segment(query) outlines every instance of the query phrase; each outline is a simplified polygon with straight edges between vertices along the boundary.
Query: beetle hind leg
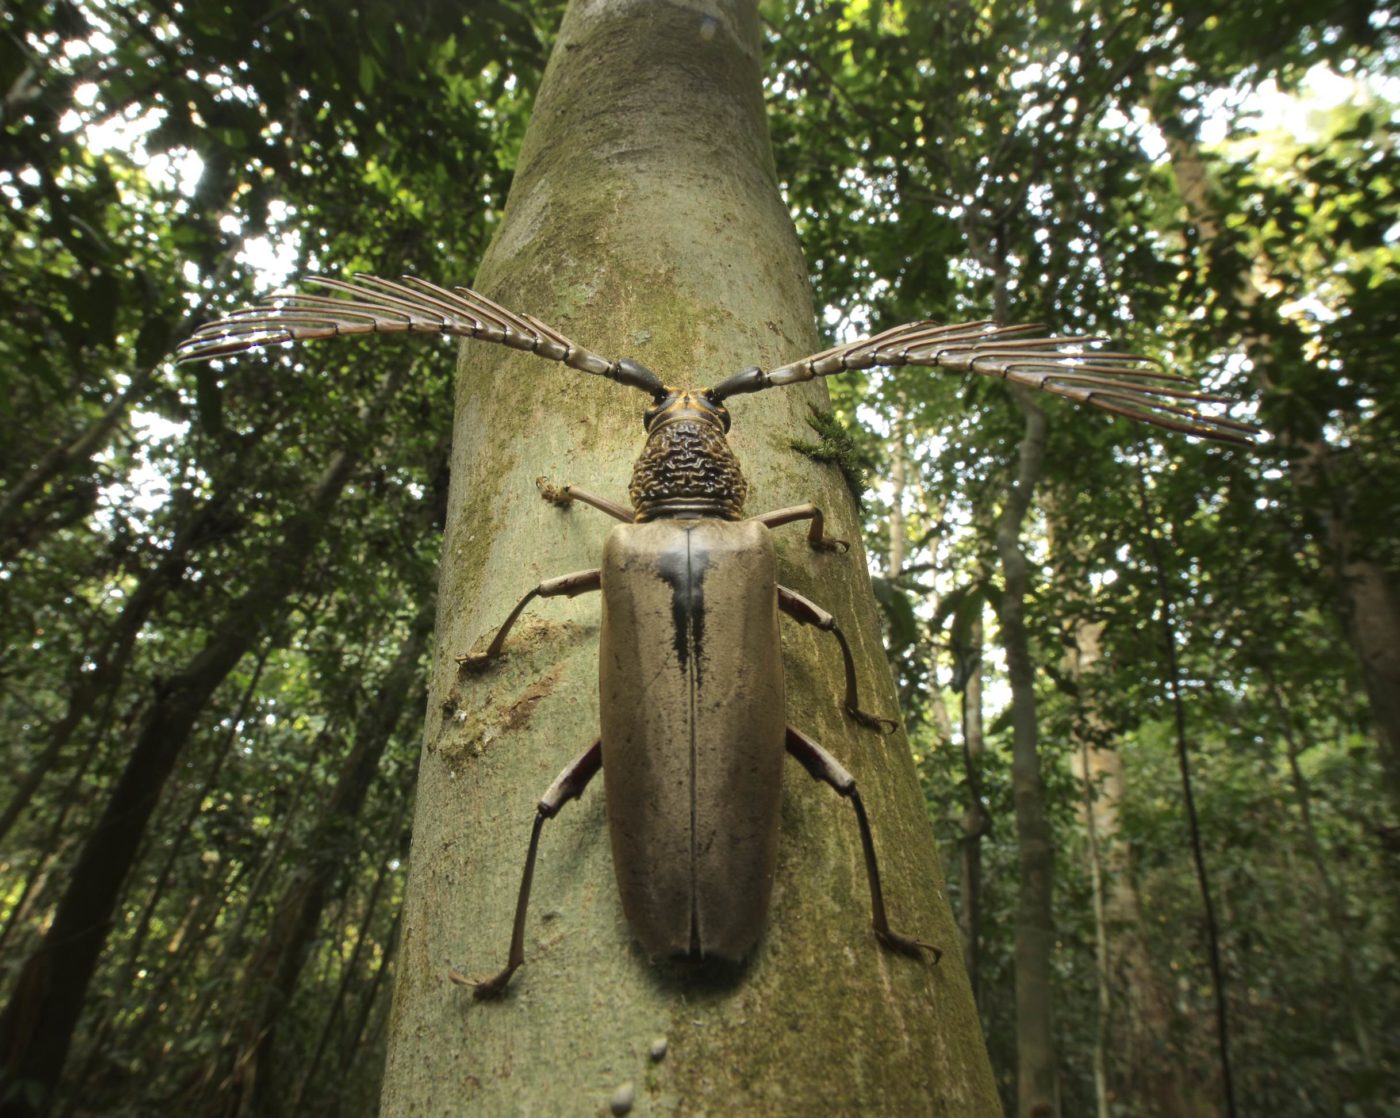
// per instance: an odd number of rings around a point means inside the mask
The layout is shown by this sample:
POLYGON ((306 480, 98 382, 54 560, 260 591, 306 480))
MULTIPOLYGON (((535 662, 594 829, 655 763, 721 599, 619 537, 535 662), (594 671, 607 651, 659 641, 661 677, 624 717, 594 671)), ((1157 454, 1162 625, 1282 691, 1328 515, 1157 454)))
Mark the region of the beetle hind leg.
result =
POLYGON ((814 779, 828 784, 842 796, 851 800, 856 813, 871 894, 872 924, 876 937, 885 947, 910 956, 921 957, 924 951, 930 952, 934 965, 941 959, 942 951, 933 945, 901 935, 890 927, 885 908, 877 860, 867 815, 853 777, 832 755, 803 733, 789 726, 786 730, 786 749, 814 779))
POLYGON ((448 973, 452 981, 472 988, 474 997, 479 1000, 495 998, 503 993, 512 975, 524 962, 523 945, 527 912, 540 835, 545 821, 557 814, 564 804, 580 796, 601 766, 601 740, 594 743, 559 775, 538 803, 519 891, 507 964, 503 970, 489 979, 471 979, 454 970, 448 973))

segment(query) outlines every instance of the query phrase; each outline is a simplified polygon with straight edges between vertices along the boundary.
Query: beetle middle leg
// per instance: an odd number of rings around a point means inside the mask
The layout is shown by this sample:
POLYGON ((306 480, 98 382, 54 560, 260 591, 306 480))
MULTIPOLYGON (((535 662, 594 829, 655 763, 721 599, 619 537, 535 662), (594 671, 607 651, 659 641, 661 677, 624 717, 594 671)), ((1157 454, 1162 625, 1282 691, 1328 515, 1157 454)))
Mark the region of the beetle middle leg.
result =
POLYGON ((567 802, 580 796, 603 763, 600 739, 562 771, 538 803, 519 891, 507 964, 501 972, 488 980, 473 980, 453 970, 448 975, 456 983, 473 987, 473 997, 480 1000, 500 996, 514 972, 524 963, 523 946, 526 918, 539 840, 544 822, 558 813, 567 802))
POLYGON ((878 866, 868 819, 854 779, 834 757, 806 735, 789 726, 786 730, 786 749, 807 771, 813 778, 828 784, 841 795, 851 800, 857 816, 871 895, 872 925, 879 941, 887 947, 904 954, 919 956, 924 949, 931 952, 935 965, 943 955, 938 947, 896 933, 890 928, 885 909, 878 866))
POLYGON ((855 667, 849 644, 832 615, 808 599, 794 591, 780 585, 777 587, 779 609, 801 623, 814 626, 820 630, 831 633, 838 641, 843 658, 846 680, 845 709, 852 718, 861 725, 887 733, 897 728, 897 724, 892 720, 868 713, 860 708, 855 667))
POLYGON ((595 569, 576 572, 544 581, 520 599, 496 634, 486 652, 478 654, 469 654, 457 657, 456 661, 464 670, 479 671, 501 656, 505 639, 526 606, 536 597, 547 598, 560 596, 571 597, 601 589, 601 570, 595 569))

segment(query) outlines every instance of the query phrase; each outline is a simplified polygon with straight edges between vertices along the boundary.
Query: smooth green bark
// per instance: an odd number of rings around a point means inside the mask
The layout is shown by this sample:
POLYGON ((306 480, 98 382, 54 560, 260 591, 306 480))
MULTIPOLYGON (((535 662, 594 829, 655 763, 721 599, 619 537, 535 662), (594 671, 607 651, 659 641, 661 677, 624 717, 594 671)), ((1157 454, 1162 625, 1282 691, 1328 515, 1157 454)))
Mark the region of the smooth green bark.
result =
MULTIPOLYGON (((597 566, 610 520, 585 507, 557 510, 537 496, 539 474, 623 500, 647 400, 637 392, 530 358, 467 343, 461 372, 439 627, 383 1102, 384 1115, 599 1114, 630 1083, 637 1113, 979 1115, 1001 1112, 914 772, 902 735, 882 739, 842 715, 840 658, 831 638, 784 623, 789 720, 819 740, 854 772, 871 813, 895 926, 946 949, 939 967, 887 953, 874 942, 856 824, 850 805, 787 763, 776 884, 767 931, 744 973, 721 984, 647 961, 629 933, 615 894, 600 782, 545 827, 522 968, 502 1002, 477 1003, 448 977, 449 967, 484 976, 502 965, 535 802, 556 774, 597 737, 597 595, 537 603, 511 636, 506 661, 483 676, 459 677, 453 659, 493 631, 517 598, 544 578, 597 566), (665 1037, 664 1059, 648 1054, 665 1037)), ((819 348, 805 269, 776 184, 763 113, 756 5, 733 0, 673 4, 649 0, 579 0, 569 8, 536 108, 503 224, 475 283, 511 308, 535 314, 598 353, 637 358, 672 382, 707 384, 750 364, 774 364, 819 348)), ((813 500, 829 511, 831 533, 856 542, 860 527, 837 470, 807 461, 787 445, 825 389, 810 385, 735 400, 732 442, 751 482, 750 513, 813 500)), ((794 526, 776 531, 781 580, 833 611, 852 640, 867 708, 892 714, 896 706, 862 554, 815 555, 794 526)))

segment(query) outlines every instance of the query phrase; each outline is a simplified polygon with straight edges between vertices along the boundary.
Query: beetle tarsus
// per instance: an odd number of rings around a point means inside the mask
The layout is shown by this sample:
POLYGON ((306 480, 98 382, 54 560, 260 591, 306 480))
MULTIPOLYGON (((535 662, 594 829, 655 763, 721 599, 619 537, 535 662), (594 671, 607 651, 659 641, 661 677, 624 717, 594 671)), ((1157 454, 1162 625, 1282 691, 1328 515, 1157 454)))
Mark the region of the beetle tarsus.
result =
POLYGON ((882 929, 875 926, 874 931, 877 939, 886 948, 905 956, 922 959, 924 951, 932 955, 931 965, 937 965, 942 958, 942 950, 933 945, 899 934, 888 928, 882 929))
POLYGON ((475 673, 479 673, 487 669, 500 657, 485 653, 467 654, 456 658, 456 662, 459 666, 460 671, 475 673))
POLYGON ((898 723, 893 720, 867 712, 856 707, 846 706, 846 710, 849 717, 863 727, 874 730, 884 735, 892 733, 898 728, 898 723))
POLYGON ((808 538, 809 545, 816 551, 826 553, 848 553, 851 547, 847 540, 824 536, 820 538, 808 538))
POLYGON ((501 972, 489 979, 475 978, 465 975, 455 969, 449 969, 448 978, 452 983, 471 989, 474 1000, 493 1000, 503 995, 514 972, 524 960, 520 963, 512 962, 501 972))
POLYGON ((473 999, 478 1001, 495 1000, 503 995, 507 987, 509 980, 517 967, 509 966, 499 974, 490 980, 471 982, 473 999))
POLYGON ((573 499, 570 486, 557 487, 545 476, 537 477, 535 483, 543 499, 556 506, 566 506, 572 503, 573 499))
POLYGON ((536 485, 543 499, 557 507, 566 508, 576 502, 589 505, 624 523, 634 523, 636 518, 635 511, 608 499, 572 485, 555 486, 547 477, 542 476, 536 479, 536 485))

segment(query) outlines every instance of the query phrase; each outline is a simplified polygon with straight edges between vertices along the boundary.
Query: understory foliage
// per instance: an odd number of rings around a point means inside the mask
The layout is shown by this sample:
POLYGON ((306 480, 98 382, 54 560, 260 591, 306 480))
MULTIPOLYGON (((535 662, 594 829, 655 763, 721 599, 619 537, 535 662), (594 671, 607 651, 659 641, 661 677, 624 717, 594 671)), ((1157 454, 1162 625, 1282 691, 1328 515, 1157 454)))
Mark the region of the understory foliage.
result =
MULTIPOLYGON (((76 999, 56 1105, 62 1114, 374 1113, 410 832, 432 614, 452 415, 450 347, 388 339, 286 349, 191 368, 167 360, 190 328, 301 273, 370 271, 468 283, 497 219, 563 2, 495 0, 263 6, 19 0, 0 13, 0 563, 0 762, 12 777, 0 813, 0 970, 7 1028, 25 1029, 41 997, 34 961, 55 921, 81 921, 75 884, 90 874, 116 889, 88 966, 44 973, 76 999)), ((1044 798, 1054 837, 1054 1033, 1063 1114, 1172 1114, 1162 1098, 1190 1086, 1198 1113, 1225 1112, 1216 997, 1223 993, 1235 1094, 1251 1111, 1327 1115, 1399 1114, 1400 738, 1390 737, 1364 628, 1385 624, 1364 587, 1400 592, 1400 428, 1396 14, 1380 5, 960 3, 763 0, 776 161, 830 334, 840 340, 918 317, 1046 322, 1058 332, 1103 334, 1198 377, 1267 431, 1253 448, 1213 447, 1050 400, 1045 458, 1023 531, 1044 798), (1192 841, 1207 867, 1214 919, 1207 919, 1192 841), (1188 762, 1198 835, 1183 804, 1182 758, 1188 762)), ((995 530, 1017 462, 1024 415, 1003 384, 910 371, 833 381, 846 461, 876 461, 863 508, 890 644, 955 902, 976 913, 976 989, 995 1068, 1015 1100, 1014 912, 1019 884, 995 530)), ((4 1087, 38 1101, 42 1083, 4 1087)))

